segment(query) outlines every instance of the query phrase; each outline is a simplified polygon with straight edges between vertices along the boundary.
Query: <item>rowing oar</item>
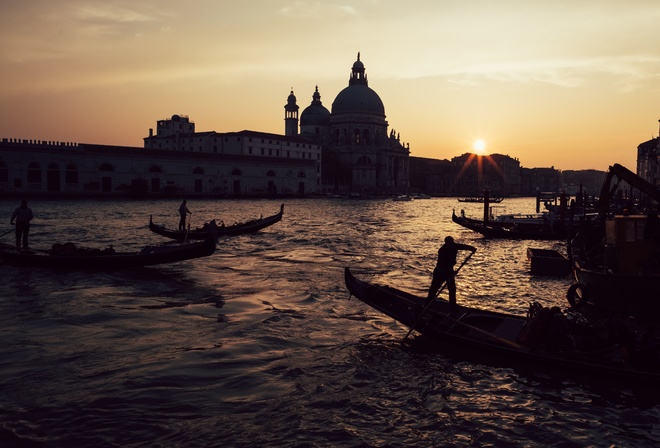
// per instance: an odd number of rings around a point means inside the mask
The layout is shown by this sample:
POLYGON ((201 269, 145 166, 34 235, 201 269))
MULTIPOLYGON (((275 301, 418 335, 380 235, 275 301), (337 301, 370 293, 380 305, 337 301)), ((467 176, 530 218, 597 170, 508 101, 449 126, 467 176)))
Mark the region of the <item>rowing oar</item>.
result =
MULTIPOLYGON (((415 319, 415 320, 409 331, 406 335, 402 341, 402 344, 408 338, 415 328, 421 317, 429 308, 433 302, 440 294, 448 282, 445 281, 434 297, 429 301, 415 319)), ((471 252, 465 259, 454 273, 455 277, 461 269, 467 262, 472 256, 475 252, 471 252)))

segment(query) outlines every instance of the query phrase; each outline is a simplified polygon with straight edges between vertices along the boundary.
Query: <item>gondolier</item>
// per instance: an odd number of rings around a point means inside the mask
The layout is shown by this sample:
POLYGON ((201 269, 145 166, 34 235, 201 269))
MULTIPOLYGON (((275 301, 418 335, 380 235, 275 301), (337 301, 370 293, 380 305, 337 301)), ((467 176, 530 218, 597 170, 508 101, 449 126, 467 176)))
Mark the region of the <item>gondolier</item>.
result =
POLYGON ((20 249, 22 240, 23 249, 28 249, 28 235, 30 227, 30 222, 34 216, 31 208, 27 207, 27 202, 24 198, 21 202, 21 206, 16 209, 13 213, 10 222, 12 226, 16 222, 16 227, 15 231, 16 237, 16 248, 20 249))
POLYGON ((180 220, 178 229, 181 232, 185 231, 186 219, 188 214, 192 215, 192 212, 188 209, 186 203, 188 202, 184 199, 179 208, 180 220))
POLYGON ((454 277, 454 267, 456 263, 457 254, 459 250, 465 250, 474 253, 477 249, 471 245, 456 243, 452 236, 447 236, 444 243, 439 249, 437 263, 433 273, 433 279, 431 283, 426 301, 428 303, 435 299, 437 293, 443 282, 446 282, 449 295, 449 301, 452 309, 456 308, 456 285, 454 277))

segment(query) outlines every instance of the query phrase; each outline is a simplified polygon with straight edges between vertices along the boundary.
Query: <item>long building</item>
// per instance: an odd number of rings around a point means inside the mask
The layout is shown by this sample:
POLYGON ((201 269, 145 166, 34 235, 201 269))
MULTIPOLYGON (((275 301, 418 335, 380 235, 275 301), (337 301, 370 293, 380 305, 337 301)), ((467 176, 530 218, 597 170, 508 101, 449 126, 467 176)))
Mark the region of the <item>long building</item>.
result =
POLYGON ((301 139, 256 132, 243 131, 235 133, 208 135, 206 142, 198 142, 199 146, 187 146, 187 151, 173 151, 164 149, 3 139, 0 143, 0 195, 93 196, 118 196, 122 195, 141 196, 175 195, 184 196, 228 196, 279 194, 304 194, 318 191, 321 147, 301 139), (212 145, 211 152, 204 150, 206 143, 212 145))

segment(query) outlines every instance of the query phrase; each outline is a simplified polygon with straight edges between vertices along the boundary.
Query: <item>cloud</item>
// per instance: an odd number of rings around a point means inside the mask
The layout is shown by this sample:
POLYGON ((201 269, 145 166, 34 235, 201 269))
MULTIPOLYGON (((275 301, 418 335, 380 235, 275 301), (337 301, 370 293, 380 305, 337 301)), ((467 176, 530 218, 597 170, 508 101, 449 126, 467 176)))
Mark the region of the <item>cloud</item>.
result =
POLYGON ((354 16, 358 14, 356 9, 352 6, 346 5, 331 4, 323 2, 315 2, 313 3, 301 1, 297 1, 289 4, 281 8, 280 12, 283 16, 294 17, 317 17, 321 20, 326 20, 334 16, 354 16))

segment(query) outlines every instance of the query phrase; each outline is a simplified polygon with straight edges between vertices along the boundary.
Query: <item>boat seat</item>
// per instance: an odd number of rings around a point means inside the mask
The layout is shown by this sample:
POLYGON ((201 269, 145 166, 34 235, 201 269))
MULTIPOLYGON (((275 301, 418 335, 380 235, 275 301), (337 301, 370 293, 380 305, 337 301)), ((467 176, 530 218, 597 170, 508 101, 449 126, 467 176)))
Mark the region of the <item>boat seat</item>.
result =
POLYGON ((517 338, 526 322, 524 320, 506 319, 495 329, 494 333, 503 338, 515 341, 517 338))

